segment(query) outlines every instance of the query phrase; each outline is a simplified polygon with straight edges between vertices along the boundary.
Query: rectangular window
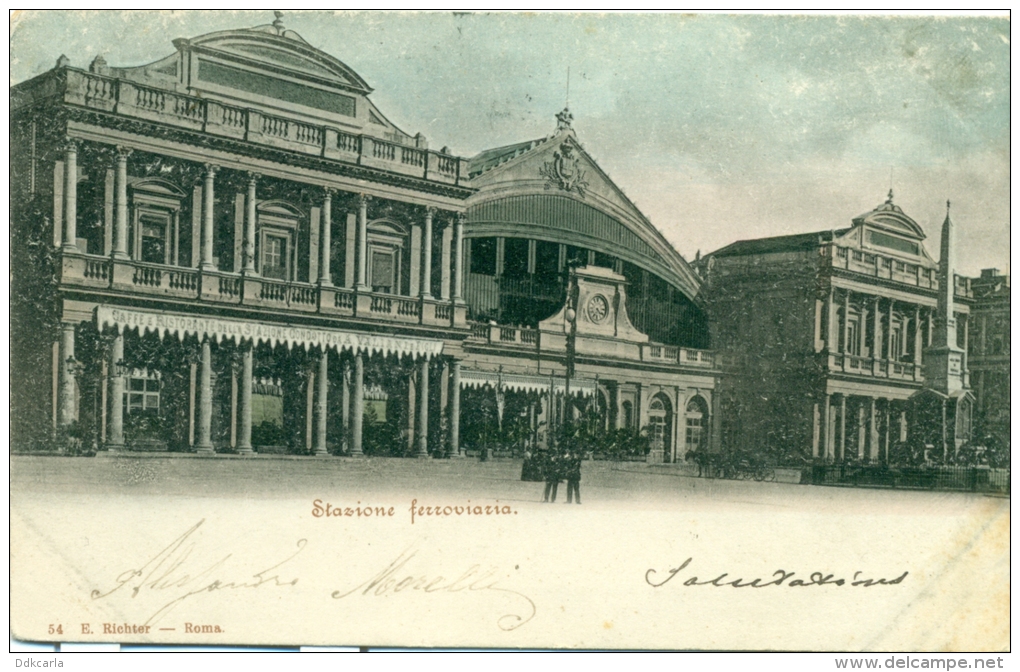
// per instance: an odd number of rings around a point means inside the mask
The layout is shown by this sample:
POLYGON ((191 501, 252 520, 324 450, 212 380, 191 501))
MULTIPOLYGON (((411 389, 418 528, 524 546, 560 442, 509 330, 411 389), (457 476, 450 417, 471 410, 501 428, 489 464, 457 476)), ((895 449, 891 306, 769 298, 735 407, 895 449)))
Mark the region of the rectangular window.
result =
POLYGON ((579 247, 571 246, 567 246, 566 258, 567 266, 570 267, 577 267, 586 266, 588 262, 588 250, 579 247))
POLYGON ((393 252, 373 250, 371 261, 371 284, 374 292, 387 293, 393 293, 394 277, 394 257, 393 252))
POLYGON ((165 220, 143 216, 140 220, 140 253, 141 261, 150 263, 163 264, 167 263, 166 224, 165 220))
POLYGON ((540 276, 548 277, 558 275, 559 271, 559 244, 546 241, 536 241, 535 275, 540 276))
POLYGON ((266 235, 264 239, 262 254, 262 275, 266 277, 287 280, 287 239, 281 236, 266 235))
POLYGON ((125 409, 127 413, 139 413, 158 414, 160 402, 160 381, 155 378, 131 377, 128 381, 127 391, 125 393, 125 409))
POLYGON ((603 268, 614 269, 616 265, 616 258, 607 254, 599 252, 595 252, 595 260, 594 265, 603 268))
POLYGON ((496 258, 497 238, 476 238, 471 240, 471 260, 470 269, 471 273, 482 275, 495 276, 496 272, 496 258))
POLYGON ((860 324, 858 316, 851 316, 848 323, 847 335, 848 341, 846 345, 846 351, 853 355, 860 355, 860 324))
POLYGON ((898 237, 875 231, 868 230, 867 235, 867 243, 914 255, 918 255, 918 247, 916 243, 898 237))
POLYGON ((512 238, 505 239, 504 260, 504 275, 512 277, 520 277, 528 274, 528 259, 529 243, 528 239, 512 238))

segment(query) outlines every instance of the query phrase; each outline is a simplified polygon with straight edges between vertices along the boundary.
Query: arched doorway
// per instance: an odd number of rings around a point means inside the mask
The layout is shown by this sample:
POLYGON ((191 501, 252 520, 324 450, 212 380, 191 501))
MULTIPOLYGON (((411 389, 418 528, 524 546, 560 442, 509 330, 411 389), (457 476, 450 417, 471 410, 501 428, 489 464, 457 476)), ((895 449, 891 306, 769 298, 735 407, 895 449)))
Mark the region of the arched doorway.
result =
POLYGON ((685 411, 685 453, 703 451, 707 450, 708 405, 704 398, 699 395, 691 398, 687 404, 685 411))
POLYGON ((671 405, 668 397, 660 393, 654 396, 649 405, 649 429, 650 449, 649 462, 672 462, 672 450, 671 439, 673 431, 673 417, 671 405))

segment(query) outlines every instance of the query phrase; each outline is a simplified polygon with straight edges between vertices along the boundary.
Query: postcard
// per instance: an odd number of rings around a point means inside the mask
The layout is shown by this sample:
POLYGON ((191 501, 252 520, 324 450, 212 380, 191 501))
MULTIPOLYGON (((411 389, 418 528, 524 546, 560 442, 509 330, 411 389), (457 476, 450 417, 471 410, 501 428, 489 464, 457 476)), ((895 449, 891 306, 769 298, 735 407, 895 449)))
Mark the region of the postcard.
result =
POLYGON ((1009 319, 1009 17, 305 12, 24 12, 11 15, 10 568, 12 638, 41 643, 790 651, 1000 651, 1009 647, 1010 546, 1009 319))

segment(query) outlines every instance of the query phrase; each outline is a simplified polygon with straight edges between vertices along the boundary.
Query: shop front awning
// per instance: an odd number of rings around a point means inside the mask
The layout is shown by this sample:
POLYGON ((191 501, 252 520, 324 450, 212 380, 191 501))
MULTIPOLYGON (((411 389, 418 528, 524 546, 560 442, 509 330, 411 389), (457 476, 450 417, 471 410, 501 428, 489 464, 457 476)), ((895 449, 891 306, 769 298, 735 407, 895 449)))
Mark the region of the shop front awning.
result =
MULTIPOLYGON (((462 369, 460 373, 460 387, 465 388, 478 388, 489 387, 496 389, 501 386, 503 390, 512 391, 534 392, 542 394, 548 394, 551 388, 554 394, 564 394, 566 386, 566 382, 563 376, 552 377, 536 375, 481 371, 468 369, 462 369)), ((596 381, 592 379, 578 378, 571 377, 570 382, 570 393, 583 396, 594 396, 596 389, 596 381)))
POLYGON ((355 353, 392 355, 430 358, 442 354, 443 344, 442 340, 385 335, 363 334, 340 330, 275 324, 238 319, 185 315, 99 305, 96 309, 96 324, 101 329, 108 328, 138 330, 140 334, 157 333, 162 338, 169 334, 181 339, 193 335, 201 339, 208 338, 216 342, 249 340, 256 344, 284 345, 288 347, 321 348, 355 353))

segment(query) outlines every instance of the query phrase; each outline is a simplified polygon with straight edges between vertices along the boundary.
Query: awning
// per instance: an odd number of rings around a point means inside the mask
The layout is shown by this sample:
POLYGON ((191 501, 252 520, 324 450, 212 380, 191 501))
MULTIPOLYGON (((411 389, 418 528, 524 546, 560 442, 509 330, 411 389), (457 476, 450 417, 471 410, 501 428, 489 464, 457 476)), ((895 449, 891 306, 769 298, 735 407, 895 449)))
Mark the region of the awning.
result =
MULTIPOLYGON (((555 394, 563 394, 565 390, 565 380, 562 376, 557 377, 482 371, 462 369, 460 373, 460 387, 465 388, 475 388, 490 387, 494 389, 500 386, 507 391, 519 391, 543 393, 548 394, 551 388, 555 394)), ((591 379, 577 378, 572 377, 570 381, 570 393, 584 396, 594 396, 596 389, 596 381, 591 379)))
POLYGON ((308 349, 313 347, 358 353, 409 356, 414 358, 439 356, 442 352, 443 344, 441 340, 355 333, 347 331, 273 324, 235 319, 154 312, 99 305, 96 309, 96 323, 99 328, 112 327, 116 329, 138 329, 141 334, 155 332, 162 338, 168 333, 181 338, 191 335, 216 341, 227 340, 237 343, 242 340, 251 340, 256 344, 267 343, 273 345, 299 346, 308 349))

